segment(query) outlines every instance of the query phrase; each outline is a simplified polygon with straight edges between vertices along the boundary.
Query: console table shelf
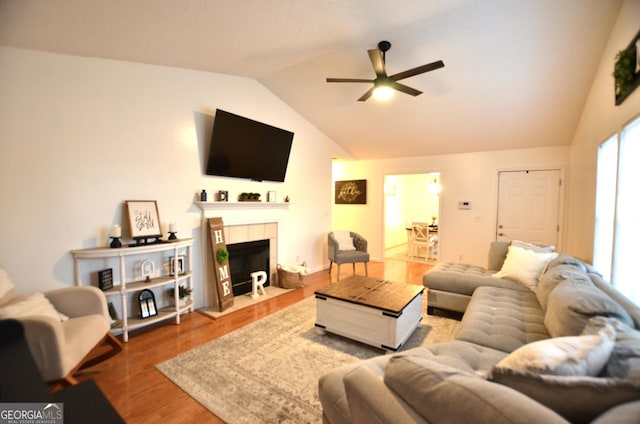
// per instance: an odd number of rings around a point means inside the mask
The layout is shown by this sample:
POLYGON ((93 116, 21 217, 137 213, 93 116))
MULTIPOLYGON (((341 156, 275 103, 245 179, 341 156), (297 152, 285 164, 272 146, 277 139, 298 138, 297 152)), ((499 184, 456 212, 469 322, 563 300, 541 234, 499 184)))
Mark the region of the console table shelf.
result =
POLYGON ((192 300, 187 301, 184 305, 180 305, 178 294, 178 287, 182 284, 191 289, 193 288, 192 275, 192 248, 193 240, 189 238, 167 242, 130 247, 112 248, 93 248, 73 250, 75 281, 75 285, 91 285, 91 281, 83 281, 80 268, 80 262, 84 260, 94 260, 102 264, 111 258, 119 260, 119 272, 113 274, 113 287, 104 291, 107 297, 120 297, 122 314, 121 322, 111 329, 114 334, 122 334, 124 342, 128 342, 128 333, 133 330, 153 324, 163 320, 175 318, 175 323, 180 324, 180 314, 192 311, 194 305, 192 300), (158 307, 157 315, 142 319, 132 313, 130 305, 136 303, 131 300, 129 295, 144 289, 165 288, 174 290, 174 306, 166 307, 158 307), (154 274, 149 282, 137 279, 134 271, 132 276, 128 276, 127 267, 132 268, 136 260, 140 261, 145 255, 160 254, 165 264, 157 267, 154 274), (170 273, 168 269, 180 270, 178 260, 179 256, 184 256, 184 273, 170 273), (171 255, 170 259, 165 255, 171 255))

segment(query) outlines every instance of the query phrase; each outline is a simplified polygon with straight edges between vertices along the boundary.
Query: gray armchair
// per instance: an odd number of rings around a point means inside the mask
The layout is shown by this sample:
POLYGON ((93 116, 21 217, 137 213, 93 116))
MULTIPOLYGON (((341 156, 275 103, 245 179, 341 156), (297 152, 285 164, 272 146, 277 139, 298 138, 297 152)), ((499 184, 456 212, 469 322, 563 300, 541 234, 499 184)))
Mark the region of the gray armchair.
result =
POLYGON ((367 251, 367 240, 357 233, 353 232, 349 232, 350 236, 353 240, 353 246, 355 250, 340 250, 340 244, 332 231, 328 235, 328 256, 330 263, 329 273, 331 273, 333 263, 338 264, 337 273, 337 280, 340 281, 340 266, 344 263, 353 263, 353 272, 355 275, 355 263, 361 262, 364 263, 365 275, 368 276, 368 271, 367 264, 370 258, 369 254, 367 251))

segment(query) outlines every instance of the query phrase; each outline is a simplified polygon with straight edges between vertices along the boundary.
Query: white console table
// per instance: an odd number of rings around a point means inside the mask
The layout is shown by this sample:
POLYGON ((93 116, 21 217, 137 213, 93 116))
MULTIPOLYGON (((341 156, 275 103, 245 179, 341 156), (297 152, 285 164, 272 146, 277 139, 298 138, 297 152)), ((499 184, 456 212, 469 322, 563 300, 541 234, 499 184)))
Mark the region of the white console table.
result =
POLYGON ((75 281, 76 285, 91 285, 91 281, 83 281, 80 274, 80 262, 84 260, 93 260, 102 263, 109 258, 117 258, 119 262, 119 270, 113 274, 113 288, 103 291, 107 297, 120 297, 122 314, 121 323, 112 329, 113 334, 122 333, 123 339, 127 343, 129 331, 156 323, 166 319, 175 318, 176 325, 180 323, 180 317, 181 313, 193 311, 193 300, 188 301, 184 305, 180 305, 178 293, 178 287, 184 283, 188 288, 193 289, 192 274, 192 247, 193 239, 189 238, 163 243, 144 245, 133 247, 107 248, 93 248, 73 250, 75 281), (127 294, 137 292, 144 289, 151 289, 157 287, 170 287, 174 289, 174 306, 159 308, 157 315, 145 319, 132 315, 127 298, 127 294), (140 260, 143 255, 160 254, 168 267, 156 267, 157 272, 149 283, 143 280, 136 280, 136 275, 127 275, 127 266, 132 267, 134 260, 140 260), (178 261, 178 256, 185 256, 184 267, 184 273, 175 272, 173 276, 169 271, 173 259, 173 270, 179 270, 178 261))

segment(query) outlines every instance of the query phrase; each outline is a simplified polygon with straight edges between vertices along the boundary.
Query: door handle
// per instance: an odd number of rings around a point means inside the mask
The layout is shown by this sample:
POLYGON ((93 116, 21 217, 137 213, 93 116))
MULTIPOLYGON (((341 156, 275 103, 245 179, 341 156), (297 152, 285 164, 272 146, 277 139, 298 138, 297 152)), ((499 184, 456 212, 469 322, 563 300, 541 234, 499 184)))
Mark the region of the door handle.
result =
POLYGON ((499 234, 498 232, 498 236, 504 236, 504 235, 501 231, 499 234))

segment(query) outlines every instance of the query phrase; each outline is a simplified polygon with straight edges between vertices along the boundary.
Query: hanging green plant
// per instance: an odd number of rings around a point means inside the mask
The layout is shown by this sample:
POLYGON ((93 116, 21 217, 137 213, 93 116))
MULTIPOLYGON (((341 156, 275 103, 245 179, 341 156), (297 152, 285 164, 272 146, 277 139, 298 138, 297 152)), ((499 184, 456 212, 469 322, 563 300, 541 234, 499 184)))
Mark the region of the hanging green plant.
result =
POLYGON ((227 249, 225 248, 219 248, 216 253, 216 260, 218 264, 223 265, 227 262, 229 254, 227 249))
POLYGON ((636 76, 635 72, 636 60, 636 54, 635 49, 625 49, 618 52, 616 56, 613 75, 615 80, 616 95, 623 94, 633 86, 636 76))

